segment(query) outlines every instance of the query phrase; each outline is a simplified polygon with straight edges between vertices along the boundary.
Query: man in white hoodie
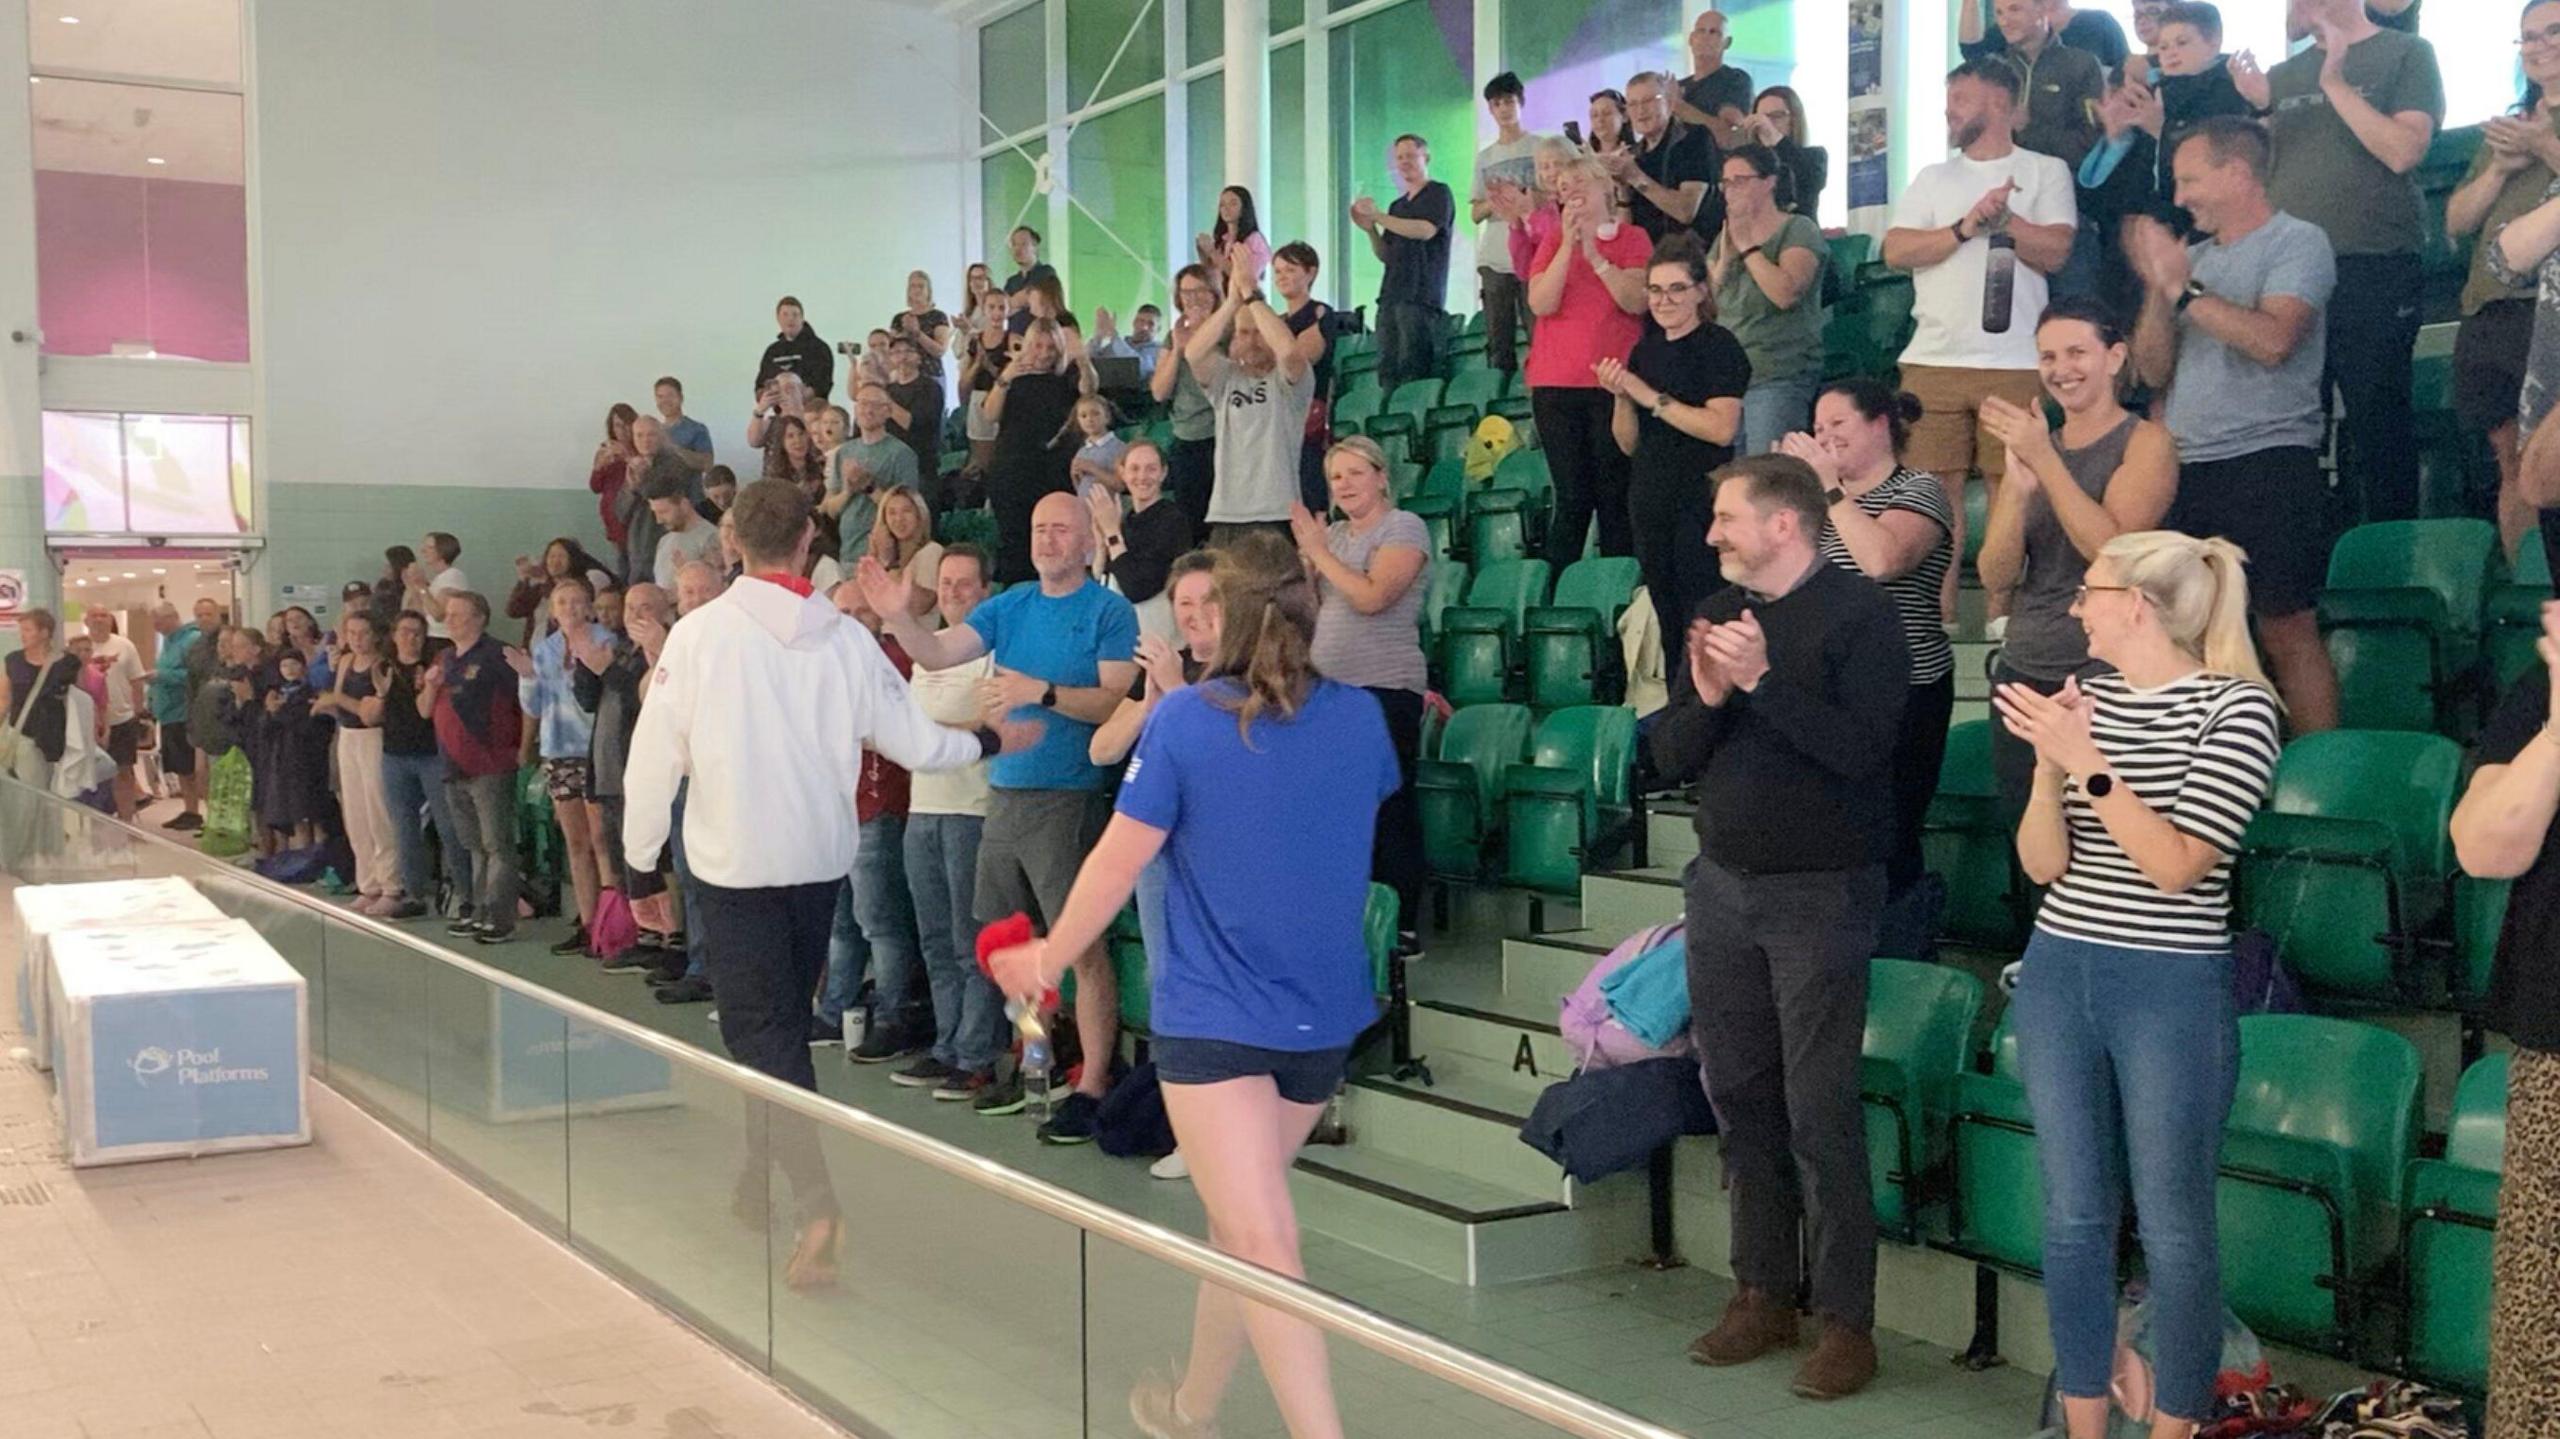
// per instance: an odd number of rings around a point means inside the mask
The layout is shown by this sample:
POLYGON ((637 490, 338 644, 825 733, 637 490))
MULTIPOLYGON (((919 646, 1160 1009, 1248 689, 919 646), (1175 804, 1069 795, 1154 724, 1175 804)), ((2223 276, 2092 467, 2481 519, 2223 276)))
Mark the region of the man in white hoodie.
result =
MULTIPOLYGON (((730 518, 746 574, 724 594, 693 611, 669 636, 632 738, 625 776, 625 844, 637 922, 664 933, 673 923, 658 866, 678 782, 689 783, 682 840, 700 903, 687 921, 700 929, 724 1042, 738 1061, 788 1083, 816 1088, 807 1041, 812 996, 826 966, 836 889, 853 870, 859 832, 855 800, 865 748, 916 771, 955 769, 1038 742, 1040 723, 1000 719, 973 732, 939 726, 925 714, 874 638, 801 579, 814 533, 809 503, 795 486, 777 479, 742 488, 730 518)), ((800 1217, 799 1243, 785 1276, 797 1288, 831 1283, 841 1224, 826 1167, 807 1121, 777 1107, 769 1121, 772 1155, 790 1178, 800 1217)), ((766 1145, 752 1143, 742 1187, 762 1187, 766 1145)))

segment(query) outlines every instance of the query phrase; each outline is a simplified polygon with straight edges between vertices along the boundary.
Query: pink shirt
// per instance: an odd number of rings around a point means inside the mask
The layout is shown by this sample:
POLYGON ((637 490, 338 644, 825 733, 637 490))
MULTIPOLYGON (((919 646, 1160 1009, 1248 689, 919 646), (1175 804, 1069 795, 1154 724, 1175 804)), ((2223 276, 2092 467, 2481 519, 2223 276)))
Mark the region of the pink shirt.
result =
POLYGON ((1514 273, 1524 284, 1533 271, 1531 267, 1540 247, 1560 231, 1560 211, 1550 203, 1532 212, 1524 222, 1508 227, 1507 240, 1514 273))
MULTIPOLYGON (((1554 313, 1537 317, 1523 377, 1532 388, 1598 388, 1593 366, 1601 358, 1625 359, 1642 334, 1643 316, 1623 311, 1586 258, 1577 252, 1569 260, 1562 303, 1554 313)), ((1611 237, 1597 241, 1598 252, 1609 264, 1641 273, 1651 253, 1652 240, 1640 227, 1620 223, 1611 237)), ((1520 271, 1524 285, 1533 285, 1564 245, 1561 227, 1541 241, 1529 268, 1520 271)))

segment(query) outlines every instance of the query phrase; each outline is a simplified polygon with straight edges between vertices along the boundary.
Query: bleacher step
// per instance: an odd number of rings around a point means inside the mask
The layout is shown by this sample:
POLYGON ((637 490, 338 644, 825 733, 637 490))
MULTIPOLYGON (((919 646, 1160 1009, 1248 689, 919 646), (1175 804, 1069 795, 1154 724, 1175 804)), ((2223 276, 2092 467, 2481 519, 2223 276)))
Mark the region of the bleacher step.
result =
POLYGON ((1516 1095, 1523 1106, 1532 1105, 1547 1086, 1572 1074, 1574 1055, 1557 1029, 1555 1007, 1547 1005, 1542 1018, 1508 1008, 1480 1008, 1442 1000, 1419 1000, 1411 1013, 1414 1050, 1427 1058, 1435 1077, 1453 1074, 1516 1095))
POLYGON ((1344 1116, 1356 1148, 1445 1170, 1488 1185, 1571 1203, 1567 1183, 1555 1162, 1527 1146, 1517 1137, 1536 1096, 1453 1065, 1446 1073, 1435 1070, 1433 1084, 1376 1076, 1355 1079, 1344 1091, 1344 1116))
POLYGON ((1510 1189, 1409 1159, 1363 1149, 1356 1143, 1346 1148, 1311 1148, 1300 1157, 1292 1187, 1302 1224, 1309 1230, 1461 1284, 1484 1285, 1563 1275, 1622 1263, 1643 1251, 1646 1217, 1641 1188, 1612 1184, 1597 1187, 1611 1202, 1571 1207, 1550 1194, 1510 1189))
POLYGON ((1512 1005, 1556 1005, 1584 981, 1593 965, 1610 951, 1616 940, 1603 940, 1595 930, 1576 930, 1550 933, 1526 939, 1506 938, 1502 943, 1503 993, 1512 1005))
POLYGON ((1582 882, 1581 928, 1609 936, 1611 943, 1640 929, 1680 918, 1683 902, 1679 868, 1658 865, 1654 868, 1586 874, 1582 882))
POLYGON ((1694 806, 1685 800, 1653 802, 1648 808, 1647 819, 1648 857, 1652 868, 1676 871, 1697 854, 1698 844, 1694 826, 1694 806))

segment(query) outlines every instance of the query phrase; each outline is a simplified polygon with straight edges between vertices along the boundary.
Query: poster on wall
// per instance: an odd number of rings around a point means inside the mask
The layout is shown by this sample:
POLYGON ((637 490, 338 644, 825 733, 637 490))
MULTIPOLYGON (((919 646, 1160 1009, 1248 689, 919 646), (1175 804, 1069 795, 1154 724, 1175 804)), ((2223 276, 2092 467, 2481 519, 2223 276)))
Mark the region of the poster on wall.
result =
POLYGON ((0 569, 0 619, 14 617, 27 607, 29 593, 24 571, 16 569, 0 569))
POLYGON ((1849 0, 1848 81, 1848 204, 1852 210, 1886 205, 1888 198, 1890 124, 1884 82, 1885 42, 1884 0, 1849 0))

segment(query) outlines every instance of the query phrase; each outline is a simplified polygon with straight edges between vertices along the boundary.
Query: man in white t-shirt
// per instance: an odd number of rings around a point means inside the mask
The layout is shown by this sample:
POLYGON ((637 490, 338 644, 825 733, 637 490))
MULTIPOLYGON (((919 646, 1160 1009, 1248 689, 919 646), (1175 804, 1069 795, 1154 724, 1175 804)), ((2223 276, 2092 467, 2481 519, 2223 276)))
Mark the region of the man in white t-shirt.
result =
POLYGON ((468 579, 457 563, 462 548, 458 539, 448 532, 428 532, 404 579, 403 608, 416 609, 426 616, 431 638, 449 638, 442 617, 448 594, 471 591, 468 579))
MULTIPOLYGON (((2048 300, 2047 277, 2067 262, 2078 224, 2073 175, 2059 159, 2018 148, 2014 142, 2020 83, 2015 69, 1996 57, 1959 65, 1948 77, 1946 113, 1954 156, 1921 170, 1898 199, 1882 248, 1887 264, 1913 274, 1915 334, 1900 358, 1902 387, 1921 401, 1924 416, 1912 427, 1904 463, 1936 474, 1949 495, 1957 554, 1965 546, 1963 483, 1975 468, 1995 490, 2005 468, 2002 446, 1981 438, 1980 406, 1991 395, 2027 409, 2040 403, 2035 325, 2048 300), (1995 267, 2009 272, 2006 310, 1984 303, 1995 267)), ((1942 604, 1952 620, 1956 567, 1950 566, 1942 604)))
POLYGON ((1540 137, 1524 130, 1519 121, 1526 90, 1516 73, 1505 71, 1489 81, 1482 92, 1486 108, 1496 127, 1496 138, 1478 151, 1469 208, 1478 230, 1476 257, 1485 327, 1487 365, 1499 371, 1517 371, 1516 332, 1523 311, 1524 289, 1522 278, 1514 272, 1508 241, 1509 224, 1494 213, 1492 186, 1498 183, 1525 184, 1534 177, 1534 153, 1540 137))
POLYGON ((1189 342, 1185 356, 1215 409, 1216 441, 1214 489, 1207 515, 1210 546, 1224 546, 1241 533, 1263 527, 1286 538, 1292 508, 1300 499, 1299 466, 1307 416, 1314 397, 1314 368, 1284 321, 1263 298, 1246 266, 1231 267, 1229 291, 1218 309, 1189 342))
POLYGON ((118 818, 130 823, 135 817, 138 792, 133 769, 142 736, 146 677, 137 646, 118 631, 114 612, 103 606, 88 607, 83 619, 93 643, 89 663, 104 676, 106 747, 117 768, 113 783, 114 806, 118 818))

